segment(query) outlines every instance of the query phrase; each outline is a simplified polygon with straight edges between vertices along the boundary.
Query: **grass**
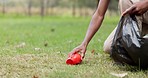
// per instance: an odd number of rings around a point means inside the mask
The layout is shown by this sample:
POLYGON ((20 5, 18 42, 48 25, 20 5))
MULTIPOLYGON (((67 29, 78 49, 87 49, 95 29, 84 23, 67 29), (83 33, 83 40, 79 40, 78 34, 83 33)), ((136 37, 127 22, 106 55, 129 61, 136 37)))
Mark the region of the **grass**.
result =
POLYGON ((90 18, 70 17, 46 17, 43 19, 39 17, 35 16, 36 17, 17 17, 13 18, 9 17, 4 17, 0 18, 0 32, 1 30, 0 37, 0 78, 119 78, 119 76, 115 76, 110 73, 119 74, 125 73, 129 74, 124 78, 147 78, 148 74, 148 70, 138 70, 138 68, 129 66, 128 65, 122 66, 118 65, 120 66, 114 64, 113 60, 110 59, 109 55, 105 54, 102 49, 102 48, 104 41, 112 30, 113 30, 117 23, 119 19, 119 17, 109 17, 105 18, 105 20, 102 26, 90 43, 84 60, 83 61, 80 65, 73 66, 67 65, 66 66, 65 61, 67 58, 67 54, 75 47, 80 44, 84 37, 90 20, 90 18), (91 53, 92 50, 94 50, 94 53, 91 53))

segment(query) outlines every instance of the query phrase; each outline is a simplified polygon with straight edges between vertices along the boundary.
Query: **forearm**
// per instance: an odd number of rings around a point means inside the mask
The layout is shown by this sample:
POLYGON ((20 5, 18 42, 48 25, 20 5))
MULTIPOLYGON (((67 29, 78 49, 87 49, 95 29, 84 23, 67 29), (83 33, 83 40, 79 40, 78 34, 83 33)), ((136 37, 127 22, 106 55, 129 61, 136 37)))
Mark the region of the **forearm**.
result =
POLYGON ((98 7, 96 11, 93 16, 88 28, 86 35, 82 43, 84 46, 87 46, 92 38, 98 30, 100 27, 104 18, 106 11, 108 7, 109 3, 110 0, 100 0, 98 7))
POLYGON ((95 16, 98 14, 94 14, 91 21, 87 31, 86 34, 86 35, 82 43, 86 46, 87 46, 92 38, 98 30, 100 27, 104 18, 104 16, 95 16))

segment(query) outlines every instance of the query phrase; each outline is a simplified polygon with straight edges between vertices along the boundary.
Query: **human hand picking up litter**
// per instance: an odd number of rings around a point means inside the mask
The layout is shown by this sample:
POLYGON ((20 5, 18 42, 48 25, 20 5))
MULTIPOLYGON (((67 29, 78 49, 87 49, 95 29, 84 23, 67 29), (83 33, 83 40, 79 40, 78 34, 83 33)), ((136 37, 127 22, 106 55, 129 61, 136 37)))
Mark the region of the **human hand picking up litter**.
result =
POLYGON ((69 54, 69 56, 74 55, 72 54, 79 53, 81 55, 82 59, 85 57, 86 50, 86 46, 82 44, 78 46, 72 50, 69 54))

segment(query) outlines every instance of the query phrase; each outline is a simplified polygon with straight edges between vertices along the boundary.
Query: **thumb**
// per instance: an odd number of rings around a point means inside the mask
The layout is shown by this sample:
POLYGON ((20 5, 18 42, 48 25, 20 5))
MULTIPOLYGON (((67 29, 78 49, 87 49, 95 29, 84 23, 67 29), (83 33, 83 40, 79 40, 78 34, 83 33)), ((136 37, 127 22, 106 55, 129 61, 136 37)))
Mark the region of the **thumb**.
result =
POLYGON ((86 54, 82 53, 82 59, 86 56, 84 55, 86 54))
POLYGON ((136 9, 136 6, 134 5, 124 11, 122 14, 122 16, 125 16, 127 14, 131 14, 134 9, 136 9))
POLYGON ((87 51, 82 51, 81 54, 82 58, 86 57, 85 56, 85 52, 87 51))

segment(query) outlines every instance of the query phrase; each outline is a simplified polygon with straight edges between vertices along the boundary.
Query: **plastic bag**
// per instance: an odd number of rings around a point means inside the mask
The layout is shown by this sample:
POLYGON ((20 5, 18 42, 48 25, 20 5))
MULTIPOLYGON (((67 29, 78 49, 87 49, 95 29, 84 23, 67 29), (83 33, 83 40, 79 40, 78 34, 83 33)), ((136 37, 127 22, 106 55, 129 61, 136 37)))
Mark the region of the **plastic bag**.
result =
POLYGON ((131 65, 135 65, 141 67, 148 67, 148 37, 144 36, 141 35, 140 26, 138 26, 138 22, 135 16, 131 16, 127 15, 129 16, 124 16, 121 18, 119 23, 115 34, 114 37, 112 45, 111 56, 115 61, 115 62, 126 63, 131 65))

